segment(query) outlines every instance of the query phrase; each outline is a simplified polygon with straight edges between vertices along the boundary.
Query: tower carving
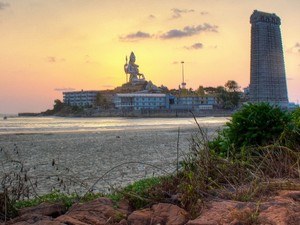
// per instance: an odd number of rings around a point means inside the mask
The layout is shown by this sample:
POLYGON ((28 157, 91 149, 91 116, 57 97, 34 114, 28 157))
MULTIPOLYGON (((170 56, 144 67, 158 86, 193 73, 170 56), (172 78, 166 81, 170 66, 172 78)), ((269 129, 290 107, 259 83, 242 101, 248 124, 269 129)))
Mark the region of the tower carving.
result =
POLYGON ((286 79, 284 60, 280 27, 281 23, 280 18, 275 14, 266 13, 255 10, 250 18, 251 28, 251 53, 250 98, 250 102, 266 102, 283 107, 288 107, 288 99, 286 79))

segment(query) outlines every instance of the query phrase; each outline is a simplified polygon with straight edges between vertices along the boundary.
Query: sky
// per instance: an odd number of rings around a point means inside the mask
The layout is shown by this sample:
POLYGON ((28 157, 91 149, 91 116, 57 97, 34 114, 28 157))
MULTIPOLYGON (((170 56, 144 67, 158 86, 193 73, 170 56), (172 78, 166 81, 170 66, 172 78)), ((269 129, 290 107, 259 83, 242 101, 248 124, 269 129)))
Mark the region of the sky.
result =
POLYGON ((141 73, 145 74, 146 80, 150 80, 158 86, 162 85, 176 89, 181 82, 181 61, 184 61, 185 80, 188 88, 196 89, 200 86, 216 86, 223 85, 229 80, 235 80, 243 88, 249 85, 250 77, 250 16, 255 9, 276 14, 281 18, 282 23, 281 27, 288 89, 289 100, 297 103, 300 99, 300 31, 299 27, 300 15, 300 0, 150 0, 47 0, 0 0, 0 113, 37 112, 52 108, 55 99, 62 99, 62 92, 74 90, 101 90, 112 89, 125 83, 126 77, 124 70, 125 59, 133 50, 141 73))

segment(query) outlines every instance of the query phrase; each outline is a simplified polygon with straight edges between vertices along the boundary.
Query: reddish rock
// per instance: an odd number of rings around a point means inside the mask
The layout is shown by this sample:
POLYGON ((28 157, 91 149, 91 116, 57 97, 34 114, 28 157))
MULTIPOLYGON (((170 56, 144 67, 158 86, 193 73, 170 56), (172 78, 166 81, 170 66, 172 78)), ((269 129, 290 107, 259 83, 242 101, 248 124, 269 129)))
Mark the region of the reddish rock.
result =
POLYGON ((54 220, 59 222, 77 225, 93 224, 93 225, 116 224, 126 217, 129 212, 125 210, 130 206, 125 207, 125 202, 121 209, 118 209, 110 199, 106 198, 100 198, 93 201, 87 203, 81 204, 76 204, 72 206, 66 214, 59 217, 54 220))
POLYGON ((127 220, 130 225, 141 225, 145 224, 146 225, 150 224, 152 215, 154 213, 149 209, 142 209, 144 210, 139 210, 135 211, 131 214, 129 215, 127 220))
POLYGON ((259 215, 259 220, 261 223, 265 223, 285 225, 299 225, 300 223, 300 191, 280 191, 277 196, 276 196, 268 201, 267 203, 263 203, 260 208, 262 208, 262 209, 259 215))
POLYGON ((238 204, 238 202, 230 201, 214 201, 216 202, 211 202, 203 211, 201 215, 201 216, 194 220, 190 220, 187 224, 188 225, 212 225, 225 224, 228 216, 238 204))
POLYGON ((81 204, 77 204, 73 205, 65 215, 61 215, 65 210, 64 206, 57 204, 50 204, 44 203, 36 207, 31 207, 20 210, 20 216, 9 222, 8 225, 14 224, 15 225, 23 225, 32 224, 37 225, 41 224, 50 225, 61 225, 65 224, 74 225, 87 225, 94 224, 92 225, 112 224, 127 225, 127 221, 122 221, 129 213, 129 204, 124 201, 120 202, 120 207, 115 206, 113 202, 109 199, 105 198, 101 198, 87 203, 81 204))
POLYGON ((117 224, 120 225, 128 225, 127 220, 123 219, 117 224))
POLYGON ((131 225, 149 225, 156 224, 177 225, 181 225, 185 224, 188 220, 189 216, 187 212, 179 207, 175 205, 164 203, 158 203, 160 204, 153 205, 150 209, 146 209, 140 210, 134 212, 128 216, 128 223, 131 225))
MULTIPOLYGON (((40 220, 42 221, 38 221, 32 224, 36 225, 64 225, 66 224, 62 224, 58 222, 45 220, 40 220)), ((13 224, 15 225, 30 225, 33 223, 23 222, 19 222, 17 223, 13 224)))
POLYGON ((300 225, 300 191, 280 191, 278 195, 264 202, 253 203, 239 202, 226 200, 220 201, 213 201, 209 203, 207 209, 206 207, 198 218, 194 220, 190 220, 186 225, 216 225, 220 224, 227 225, 250 224, 280 225, 300 225))
POLYGON ((61 225, 61 223, 53 221, 53 218, 39 214, 25 214, 23 215, 18 217, 6 223, 8 225, 14 224, 15 225, 19 225, 36 224, 34 225, 41 224, 46 224, 61 225))
POLYGON ((62 215, 64 216, 61 216, 55 219, 57 220, 54 220, 63 224, 76 225, 89 225, 89 223, 82 222, 79 220, 73 218, 67 215, 62 215))
POLYGON ((54 217, 61 215, 66 212, 66 207, 61 204, 42 203, 42 204, 33 207, 29 207, 19 210, 19 217, 15 218, 7 223, 8 224, 21 225, 33 224, 38 225, 38 224, 61 225, 61 223, 59 222, 54 221, 54 217))
POLYGON ((54 203, 48 203, 44 202, 46 203, 41 203, 41 204, 37 206, 24 208, 20 210, 19 211, 19 215, 30 214, 38 214, 46 216, 57 217, 65 213, 66 211, 66 207, 62 204, 57 203, 53 204, 54 203))

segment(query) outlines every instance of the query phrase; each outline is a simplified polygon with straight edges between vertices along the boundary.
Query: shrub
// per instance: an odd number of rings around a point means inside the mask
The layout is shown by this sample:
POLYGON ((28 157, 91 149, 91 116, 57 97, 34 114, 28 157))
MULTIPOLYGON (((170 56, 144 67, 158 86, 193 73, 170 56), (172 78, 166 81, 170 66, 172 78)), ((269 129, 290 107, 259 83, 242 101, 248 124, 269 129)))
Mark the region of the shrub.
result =
POLYGON ((151 190, 151 189, 161 183, 163 178, 153 177, 150 178, 146 178, 141 180, 139 180, 119 190, 117 190, 113 193, 108 195, 108 197, 115 201, 119 201, 123 198, 128 199, 129 203, 133 209, 138 209, 143 207, 156 200, 156 192, 154 195, 151 190))
POLYGON ((244 153, 244 150, 248 147, 263 146, 275 143, 279 141, 283 133, 291 124, 292 116, 288 113, 275 106, 272 106, 266 103, 260 103, 256 104, 248 104, 242 107, 242 109, 235 113, 230 121, 226 123, 225 127, 214 140, 210 142, 210 148, 216 152, 223 156, 233 156, 240 153, 244 153))
POLYGON ((283 145, 298 151, 300 151, 300 108, 298 108, 291 113, 291 121, 285 129, 281 136, 281 140, 280 140, 283 145))

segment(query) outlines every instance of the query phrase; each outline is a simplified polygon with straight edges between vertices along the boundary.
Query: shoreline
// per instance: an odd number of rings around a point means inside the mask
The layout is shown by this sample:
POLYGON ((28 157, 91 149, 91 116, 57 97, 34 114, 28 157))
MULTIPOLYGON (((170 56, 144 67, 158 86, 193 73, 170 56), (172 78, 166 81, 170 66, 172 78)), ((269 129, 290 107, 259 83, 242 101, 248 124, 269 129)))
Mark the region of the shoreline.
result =
POLYGON ((215 109, 207 110, 198 110, 194 111, 190 110, 139 110, 127 111, 113 110, 115 109, 109 110, 104 110, 84 108, 82 112, 67 112, 69 113, 63 112, 53 113, 52 115, 46 114, 42 112, 40 113, 18 113, 18 117, 42 117, 53 116, 69 118, 78 118, 76 117, 85 118, 105 118, 110 117, 131 118, 184 118, 203 117, 229 117, 233 114, 234 110, 215 109))

